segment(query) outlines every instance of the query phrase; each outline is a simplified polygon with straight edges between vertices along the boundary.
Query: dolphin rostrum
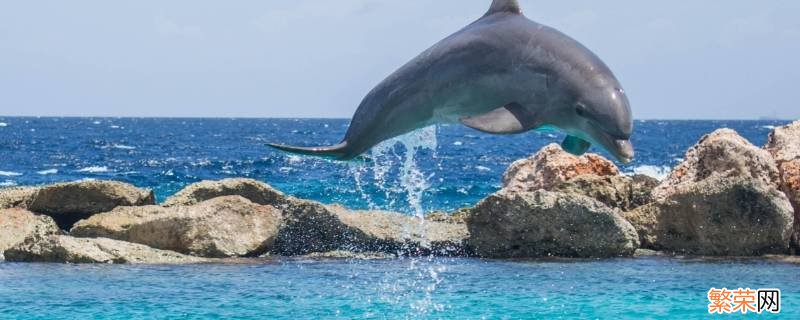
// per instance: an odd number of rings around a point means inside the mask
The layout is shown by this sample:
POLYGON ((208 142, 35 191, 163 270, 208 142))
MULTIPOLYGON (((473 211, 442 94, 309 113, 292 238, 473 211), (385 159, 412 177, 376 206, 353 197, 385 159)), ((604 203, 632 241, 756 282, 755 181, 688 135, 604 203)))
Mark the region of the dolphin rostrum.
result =
POLYGON ((514 134, 536 129, 560 129, 568 134, 561 146, 567 151, 579 155, 587 151, 592 143, 599 144, 619 160, 626 163, 634 159, 633 147, 629 140, 633 127, 629 102, 622 87, 609 68, 593 53, 575 40, 554 29, 529 20, 523 15, 517 0, 494 0, 488 12, 478 20, 436 44, 400 68, 379 84, 363 99, 352 120, 343 141, 337 145, 324 147, 299 147, 271 144, 275 148, 294 153, 327 157, 338 160, 351 160, 380 142, 433 124, 459 122, 473 129, 492 134, 514 134))

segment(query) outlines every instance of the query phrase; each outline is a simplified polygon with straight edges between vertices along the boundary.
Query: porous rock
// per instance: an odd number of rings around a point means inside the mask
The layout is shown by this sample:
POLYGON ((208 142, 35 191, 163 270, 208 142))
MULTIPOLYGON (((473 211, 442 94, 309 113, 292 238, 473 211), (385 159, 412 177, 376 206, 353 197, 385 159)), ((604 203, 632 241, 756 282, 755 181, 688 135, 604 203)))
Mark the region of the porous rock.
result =
POLYGON ((243 178, 234 178, 215 181, 203 181, 188 185, 174 195, 166 199, 163 203, 164 206, 187 205, 191 205, 222 196, 230 196, 234 195, 243 197, 256 204, 269 205, 274 205, 284 202, 286 197, 279 191, 273 188, 267 184, 256 180, 243 178))
POLYGON ((61 231, 50 216, 36 214, 26 210, 17 208, 11 209, 4 209, 0 210, 0 260, 2 260, 4 251, 8 249, 30 237, 42 237, 53 234, 57 234, 61 231))
POLYGON ((35 193, 28 207, 29 211, 46 214, 52 217, 61 228, 67 230, 77 221, 89 217, 94 214, 109 211, 119 206, 137 206, 154 204, 154 195, 151 190, 141 189, 129 184, 115 181, 79 181, 81 182, 62 183, 41 187, 35 193))
POLYGON ((469 244, 478 255, 493 258, 513 258, 546 257, 550 256, 587 258, 625 256, 631 256, 639 245, 638 235, 632 225, 622 218, 619 212, 593 199, 579 195, 539 190, 532 192, 514 192, 502 191, 491 195, 477 204, 471 211, 466 221, 470 234, 469 244))
POLYGON ((667 197, 625 213, 625 217, 633 224, 641 238, 642 247, 649 249, 696 255, 723 256, 746 256, 787 252, 794 219, 791 205, 785 195, 770 184, 747 178, 730 178, 718 176, 697 183, 685 184, 673 190, 667 197))
POLYGON ((588 174, 575 177, 556 186, 551 190, 566 193, 584 195, 599 201, 604 204, 610 207, 619 209, 623 211, 628 211, 640 206, 650 203, 652 200, 651 193, 653 189, 659 182, 654 178, 642 175, 626 176, 621 175, 613 176, 599 176, 592 174, 588 174))
POLYGON ((614 163, 599 155, 590 153, 580 156, 575 156, 566 152, 558 144, 550 144, 529 158, 519 160, 512 163, 503 175, 503 189, 517 192, 534 191, 541 189, 548 190, 557 185, 580 175, 589 174, 599 176, 616 176, 620 173, 614 163))
POLYGON ((225 257, 257 256, 271 249, 281 224, 281 212, 274 207, 255 204, 239 196, 226 196, 216 198, 193 205, 166 207, 156 206, 120 207, 110 212, 95 215, 74 225, 71 231, 72 235, 82 237, 102 237, 142 244, 155 248, 174 251, 197 256, 218 258, 225 257))
POLYGON ((734 131, 730 129, 719 129, 705 136, 695 145, 687 151, 683 161, 671 171, 667 178, 660 183, 653 191, 653 198, 662 199, 667 197, 682 187, 700 182, 713 176, 727 178, 746 178, 760 183, 776 185, 779 173, 771 155, 766 151, 753 145, 734 131))
POLYGON ((776 128, 771 132, 765 149, 771 153, 776 162, 780 175, 779 181, 781 190, 788 196, 793 206, 795 214, 795 219, 794 232, 792 238, 792 244, 796 249, 800 249, 800 121, 796 121, 788 125, 776 128))
POLYGON ((63 235, 49 235, 51 236, 29 238, 6 251, 6 261, 20 262, 82 263, 149 264, 180 264, 204 262, 204 259, 185 255, 170 251, 155 249, 144 245, 103 238, 79 238, 63 235))
POLYGON ((402 255, 419 255, 424 254, 447 255, 459 255, 465 253, 464 242, 468 235, 465 225, 430 221, 398 213, 381 211, 353 211, 337 206, 327 206, 311 201, 291 199, 283 209, 285 222, 275 245, 274 253, 284 255, 304 255, 316 252, 327 252, 340 250, 354 252, 381 252, 402 255))

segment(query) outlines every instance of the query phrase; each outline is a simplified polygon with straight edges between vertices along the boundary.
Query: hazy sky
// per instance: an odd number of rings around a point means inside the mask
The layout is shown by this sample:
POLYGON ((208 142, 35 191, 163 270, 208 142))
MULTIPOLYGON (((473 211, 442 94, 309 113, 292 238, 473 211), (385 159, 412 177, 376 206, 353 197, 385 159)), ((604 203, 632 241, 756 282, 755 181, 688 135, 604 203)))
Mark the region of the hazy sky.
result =
MULTIPOLYGON (((296 117, 350 117, 363 96, 383 78, 424 49, 482 15, 491 0, 332 0, 256 1, 105 1, 22 1, 0 0, 0 115, 296 117)), ((584 43, 608 63, 629 93, 636 118, 754 118, 765 116, 800 119, 800 1, 705 0, 701 1, 543 1, 521 0, 526 16, 556 28, 584 43)))

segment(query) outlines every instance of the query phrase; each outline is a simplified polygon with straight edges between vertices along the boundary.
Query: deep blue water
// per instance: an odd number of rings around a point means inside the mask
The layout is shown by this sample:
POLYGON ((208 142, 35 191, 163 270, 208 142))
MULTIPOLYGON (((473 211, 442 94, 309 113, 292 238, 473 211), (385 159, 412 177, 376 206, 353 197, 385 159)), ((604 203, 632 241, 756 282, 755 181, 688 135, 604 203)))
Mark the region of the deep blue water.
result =
MULTIPOLYGON (((400 139, 408 145, 437 146, 433 149, 417 149, 412 166, 405 165, 403 144, 387 147, 370 163, 338 163, 320 159, 292 156, 265 147, 267 142, 307 145, 335 144, 343 136, 348 124, 347 120, 276 119, 149 119, 127 118, 0 118, 0 171, 0 185, 32 185, 89 178, 122 180, 141 187, 154 188, 160 201, 188 184, 199 180, 232 177, 250 177, 267 182, 287 193, 328 203, 338 202, 354 208, 376 207, 406 212, 418 210, 449 210, 471 205, 500 187, 502 173, 511 162, 534 153, 546 144, 563 140, 562 134, 534 132, 511 136, 488 135, 460 126, 443 126, 430 130, 400 139)), ((786 124, 786 121, 636 121, 633 141, 637 154, 635 162, 623 167, 624 171, 663 169, 677 164, 685 151, 703 135, 721 127, 733 128, 756 145, 764 144, 771 126, 786 124)))
MULTIPOLYGON (((524 262, 465 259, 422 259, 378 261, 347 261, 331 262, 288 260, 248 265, 134 266, 0 263, 0 318, 116 318, 281 318, 285 319, 360 318, 518 319, 523 318, 697 318, 708 316, 706 294, 710 287, 782 288, 784 318, 800 319, 800 266, 762 261, 691 261, 659 258, 619 259, 596 261, 524 262)), ((0 186, 33 185, 90 178, 120 180, 156 190, 159 201, 196 180, 247 176, 268 182, 286 193, 330 203, 338 202, 354 208, 374 207, 409 212, 456 208, 471 205, 500 187, 502 171, 512 162, 564 137, 557 133, 534 133, 512 136, 485 135, 459 126, 443 126, 401 138, 399 144, 386 144, 373 153, 371 162, 343 163, 285 155, 265 147, 267 141, 301 145, 333 144, 345 133, 347 120, 237 119, 9 118, 0 118, 0 186), (406 146, 415 150, 412 162, 406 155, 406 146)), ((637 121, 633 140, 638 160, 622 169, 657 174, 680 161, 686 149, 703 135, 721 127, 733 128, 756 145, 763 145, 772 126, 781 125, 786 121, 637 121)))

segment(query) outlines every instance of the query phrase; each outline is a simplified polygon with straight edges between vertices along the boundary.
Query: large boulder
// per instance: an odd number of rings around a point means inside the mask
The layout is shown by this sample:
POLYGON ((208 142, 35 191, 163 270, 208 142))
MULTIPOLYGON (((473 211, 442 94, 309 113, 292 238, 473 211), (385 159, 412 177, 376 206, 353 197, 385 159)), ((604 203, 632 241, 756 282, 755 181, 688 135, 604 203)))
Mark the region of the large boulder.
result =
POLYGON ((185 205, 191 205, 218 197, 224 196, 237 195, 245 198, 257 204, 268 205, 276 205, 284 202, 286 198, 284 194, 265 183, 252 179, 238 178, 215 181, 203 181, 189 185, 174 195, 166 199, 163 203, 164 206, 185 205))
POLYGON ((169 251, 154 249, 143 245, 102 238, 78 238, 62 235, 51 235, 43 237, 31 237, 6 251, 6 260, 14 262, 42 262, 65 263, 105 263, 158 264, 180 264, 205 262, 202 258, 192 257, 169 251))
POLYGON ((627 219, 635 226, 645 248, 697 255, 731 256, 747 256, 771 253, 787 253, 794 218, 791 205, 783 193, 777 190, 773 185, 747 178, 731 178, 716 176, 697 183, 686 184, 672 191, 667 197, 624 214, 627 219))
POLYGON ((142 244, 159 249, 169 250, 201 257, 229 257, 256 256, 270 250, 276 238, 281 222, 281 212, 274 207, 255 204, 240 196, 225 196, 188 206, 163 207, 159 206, 119 207, 108 213, 97 214, 75 224, 70 233, 74 236, 83 237, 102 237, 142 244))
POLYGON ((775 160, 780 173, 780 188, 789 198, 795 210, 795 223, 792 243, 796 248, 800 248, 800 121, 796 121, 789 125, 777 128, 770 133, 766 148, 771 153, 775 160))
POLYGON ((48 235, 60 233, 60 231, 53 219, 48 216, 42 215, 38 215, 23 209, 14 208, 12 209, 4 209, 0 210, 0 260, 2 260, 4 251, 30 237, 42 237, 48 235))
POLYGON ((38 189, 30 187, 14 187, 10 188, 0 188, 0 209, 15 208, 27 208, 32 200, 38 189))
POLYGON ((611 257, 632 255, 639 245, 638 236, 633 226, 623 218, 618 212, 595 200, 584 196, 539 190, 532 192, 512 192, 502 191, 489 196, 474 207, 467 219, 467 224, 470 234, 469 245, 481 256, 495 258, 516 258, 556 256, 561 257, 611 257))
POLYGON ((789 161, 800 158, 800 119, 788 125, 775 128, 770 134, 765 149, 772 154, 777 162, 782 162, 789 161))
POLYGON ((613 176, 599 176, 592 174, 586 174, 575 177, 552 188, 552 191, 556 191, 571 194, 580 194, 597 200, 613 208, 617 208, 623 211, 628 211, 638 207, 652 202, 651 192, 659 183, 657 179, 643 175, 625 176, 621 175, 613 176))
POLYGON ((136 206, 154 204, 154 195, 151 190, 141 189, 129 184, 115 181, 82 181, 78 182, 56 184, 42 187, 34 194, 28 209, 34 212, 50 215, 62 229, 68 230, 75 222, 97 213, 109 211, 119 206, 136 206))
POLYGON ((276 242, 273 253, 285 255, 304 255, 316 252, 327 252, 339 250, 354 252, 382 252, 403 255, 457 255, 464 254, 464 242, 468 235, 466 228, 463 224, 456 224, 428 221, 424 219, 391 212, 375 211, 352 211, 336 206, 326 206, 315 202, 296 199, 290 199, 283 209, 284 215, 284 225, 276 242))
POLYGON ((531 157, 519 160, 511 164, 503 176, 503 188, 515 192, 535 191, 539 189, 549 190, 554 186, 580 175, 589 174, 600 176, 616 176, 620 173, 614 163, 597 154, 588 153, 582 156, 575 156, 566 152, 557 144, 552 144, 545 147, 531 157))
POLYGON ((687 151, 683 162, 673 169, 666 179, 659 184, 653 191, 654 198, 661 199, 665 198, 684 186, 699 182, 714 176, 729 178, 737 178, 744 177, 765 184, 775 184, 779 176, 777 168, 771 155, 766 151, 753 145, 734 131, 730 129, 719 129, 705 136, 694 146, 687 151))

